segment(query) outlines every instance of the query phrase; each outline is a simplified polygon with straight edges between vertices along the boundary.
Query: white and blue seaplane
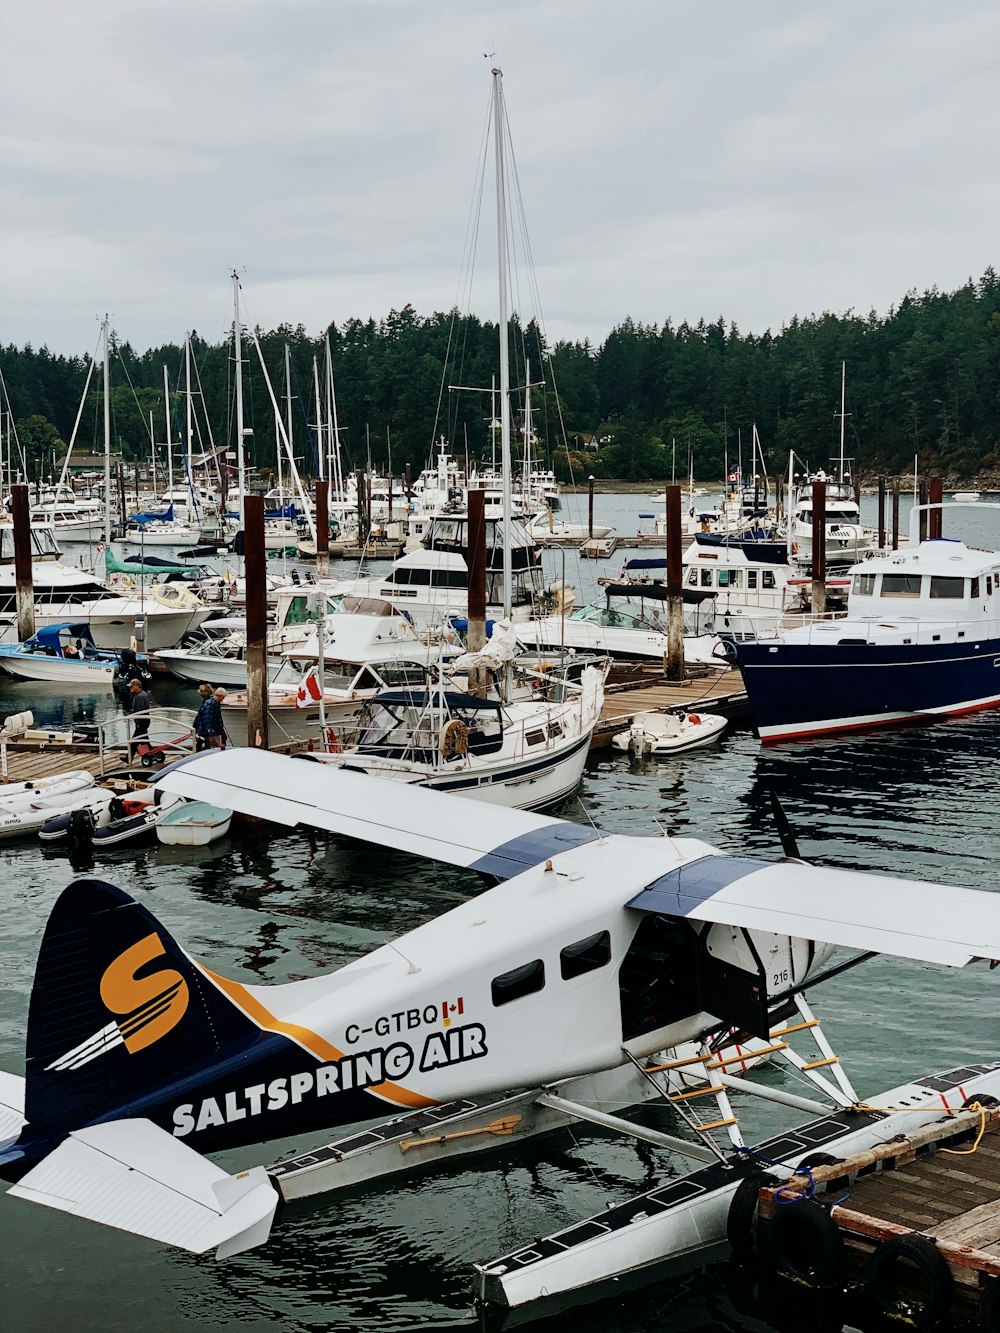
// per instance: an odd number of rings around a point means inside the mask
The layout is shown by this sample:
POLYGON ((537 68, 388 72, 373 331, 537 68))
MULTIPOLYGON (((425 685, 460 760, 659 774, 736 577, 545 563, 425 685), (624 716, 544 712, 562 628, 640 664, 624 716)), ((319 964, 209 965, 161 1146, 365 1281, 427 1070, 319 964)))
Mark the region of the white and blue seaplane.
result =
POLYGON ((478 1301, 532 1316, 545 1298, 595 1297, 602 1283, 696 1262, 722 1250, 740 1184, 752 1180, 756 1157, 746 1151, 734 1104, 742 1095, 765 1098, 808 1118, 753 1151, 786 1175, 817 1150, 844 1155, 891 1139, 919 1119, 960 1116, 968 1098, 1000 1092, 1000 1063, 970 1065, 925 1077, 862 1104, 803 995, 807 987, 878 952, 954 966, 1000 958, 1000 895, 812 866, 799 861, 791 834, 779 816, 784 861, 726 855, 694 838, 620 836, 537 814, 496 807, 285 756, 239 750, 189 757, 159 777, 168 790, 278 823, 329 830, 484 873, 504 882, 332 974, 269 987, 229 980, 186 953, 144 906, 96 879, 76 881, 56 901, 41 944, 29 1013, 25 1078, 0 1075, 7 1124, 0 1127, 0 1173, 16 1182, 8 1193, 195 1252, 227 1256, 266 1241, 277 1203, 447 1162, 572 1123, 588 1122, 635 1136, 693 1161, 694 1169, 549 1236, 476 1267, 478 1301), (227 1174, 204 1154, 349 1124, 352 1135, 273 1165, 227 1174), (739 1074, 749 1047, 789 1067, 808 1094, 739 1074), (634 1123, 614 1111, 657 1098, 676 1114, 673 1134, 634 1123), (835 965, 836 947, 863 951, 835 965))

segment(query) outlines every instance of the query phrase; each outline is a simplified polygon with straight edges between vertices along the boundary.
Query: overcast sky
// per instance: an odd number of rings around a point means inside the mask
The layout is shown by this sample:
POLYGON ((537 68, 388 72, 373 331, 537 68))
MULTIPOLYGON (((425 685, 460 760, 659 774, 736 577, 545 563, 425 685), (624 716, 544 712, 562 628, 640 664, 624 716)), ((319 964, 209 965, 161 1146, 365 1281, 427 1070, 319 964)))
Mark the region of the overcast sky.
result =
MULTIPOLYGON (((376 316, 409 302, 423 314, 455 304, 490 90, 488 51, 500 65, 547 335, 600 340, 626 315, 645 322, 724 317, 745 330, 777 329, 793 315, 828 309, 885 310, 911 287, 951 289, 997 262, 1000 6, 964 0, 855 3, 610 0, 12 0, 0 10, 0 274, 0 339, 75 354, 93 349, 101 312, 139 350, 197 332, 218 341, 229 323, 230 271, 241 270, 248 320, 268 328, 287 321, 317 335, 331 319, 376 316)), ((494 318, 492 205, 485 205, 473 306, 494 318)))

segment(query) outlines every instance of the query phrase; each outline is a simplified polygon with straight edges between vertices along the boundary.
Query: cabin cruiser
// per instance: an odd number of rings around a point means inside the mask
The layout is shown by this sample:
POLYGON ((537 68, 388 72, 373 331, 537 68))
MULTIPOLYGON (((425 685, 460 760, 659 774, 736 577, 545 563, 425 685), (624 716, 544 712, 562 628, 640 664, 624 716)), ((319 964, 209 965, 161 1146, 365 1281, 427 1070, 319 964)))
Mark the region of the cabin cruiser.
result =
POLYGON ((382 692, 366 705, 358 721, 357 742, 341 753, 316 756, 326 763, 343 766, 391 781, 426 786, 487 802, 520 809, 538 809, 569 796, 579 786, 593 731, 603 705, 603 671, 588 665, 576 684, 555 672, 536 672, 533 681, 506 701, 493 694, 484 698, 450 687, 396 689, 382 692))
MULTIPOLYGON (((318 739, 321 720, 332 727, 354 722, 365 702, 386 688, 422 686, 430 675, 462 651, 456 634, 451 642, 430 640, 413 626, 409 617, 384 600, 350 598, 327 618, 321 674, 316 636, 284 656, 283 663, 268 687, 268 708, 272 724, 282 736, 292 739, 318 739), (312 674, 316 682, 311 690, 304 689, 306 678, 312 674)), ((227 696, 223 704, 223 716, 227 734, 244 736, 248 696, 242 692, 227 696)))
MULTIPOLYGON (((51 528, 56 535, 69 542, 85 542, 100 538, 105 529, 105 515, 102 500, 78 496, 68 485, 61 485, 41 492, 36 501, 30 505, 29 516, 32 527, 51 528)), ((6 512, 11 513, 12 501, 9 497, 5 502, 6 512)))
POLYGON ((795 488, 786 535, 792 559, 802 565, 810 565, 812 560, 813 506, 813 487, 816 482, 826 483, 825 526, 826 566, 850 565, 877 549, 877 532, 862 523, 860 509, 849 473, 843 473, 838 480, 821 471, 810 475, 795 488))
POLYGON ((762 741, 771 741, 814 736, 1000 706, 1000 552, 975 550, 958 541, 935 539, 916 543, 911 533, 911 547, 852 566, 847 616, 735 644, 739 662, 762 741))

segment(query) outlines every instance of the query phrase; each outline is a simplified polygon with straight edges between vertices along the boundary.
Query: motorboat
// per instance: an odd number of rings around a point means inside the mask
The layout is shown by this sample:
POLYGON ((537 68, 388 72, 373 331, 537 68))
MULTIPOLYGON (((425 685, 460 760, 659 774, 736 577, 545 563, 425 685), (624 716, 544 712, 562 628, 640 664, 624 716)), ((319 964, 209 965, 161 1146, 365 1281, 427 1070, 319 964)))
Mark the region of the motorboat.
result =
POLYGON ((847 616, 736 643, 737 655, 762 741, 807 737, 975 711, 1000 705, 1000 552, 968 548, 963 542, 939 539, 917 541, 917 518, 927 506, 915 506, 912 515, 909 547, 852 566, 847 616))
POLYGON ((483 698, 452 688, 397 689, 382 692, 364 708, 357 727, 357 742, 336 753, 315 756, 322 762, 348 767, 390 781, 420 785, 518 809, 539 809, 567 797, 579 786, 591 738, 603 704, 603 672, 592 666, 585 669, 578 684, 566 680, 556 671, 536 672, 532 681, 506 701, 494 695, 483 698))
POLYGON ((156 825, 156 836, 161 843, 172 846, 206 846, 224 836, 229 830, 233 815, 233 811, 223 809, 206 802, 187 801, 176 805, 166 811, 156 825))
POLYGON ((103 801, 103 794, 95 791, 93 774, 82 770, 76 770, 39 779, 15 792, 4 791, 0 798, 0 839, 4 840, 37 832, 49 818, 58 814, 94 805, 100 806, 103 801))
POLYGON ((52 844, 64 844, 75 849, 112 847, 136 841, 152 832, 166 815, 181 804, 180 798, 149 784, 120 794, 106 788, 95 788, 94 800, 52 816, 44 822, 39 830, 39 840, 52 844))
MULTIPOLYGON (((435 673, 461 652, 458 636, 451 631, 442 640, 420 632, 391 602, 372 598, 347 598, 339 609, 327 617, 321 673, 316 637, 286 654, 268 689, 268 710, 275 729, 288 739, 318 739, 321 719, 333 727, 356 720, 365 702, 387 688, 412 688, 425 685, 429 675, 435 673), (299 686, 311 671, 317 677, 315 692, 302 697, 299 686)), ((246 735, 247 694, 243 691, 225 697, 222 714, 227 734, 234 739, 246 735)))
MULTIPOLYGON (((117 651, 96 648, 88 622, 75 622, 44 626, 23 643, 12 645, 0 643, 0 669, 15 677, 28 680, 85 684, 93 688, 112 689, 115 673, 121 662, 117 651)), ((140 665, 144 665, 148 659, 139 656, 140 665)))
POLYGON ((977 491, 969 491, 965 492, 954 492, 953 499, 956 503, 967 504, 977 503, 981 497, 981 493, 977 491))
POLYGON ((716 714, 696 712, 686 713, 656 708, 635 714, 629 727, 613 736, 612 743, 616 748, 628 751, 637 756, 675 754, 709 745, 720 739, 727 725, 727 718, 716 714))

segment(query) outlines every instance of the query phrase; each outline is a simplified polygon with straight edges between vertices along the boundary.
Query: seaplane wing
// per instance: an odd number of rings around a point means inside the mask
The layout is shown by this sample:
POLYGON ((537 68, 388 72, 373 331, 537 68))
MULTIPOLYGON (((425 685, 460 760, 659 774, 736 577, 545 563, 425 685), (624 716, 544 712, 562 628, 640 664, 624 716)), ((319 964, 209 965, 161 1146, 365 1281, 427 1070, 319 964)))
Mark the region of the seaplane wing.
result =
POLYGON ((278 1198, 265 1170, 259 1167, 231 1176, 146 1119, 122 1119, 73 1131, 59 1146, 9 1190, 10 1195, 198 1253, 215 1249, 220 1260, 260 1244, 268 1237, 278 1198))
POLYGON ((239 748, 207 753, 180 762, 160 775, 156 785, 186 798, 207 801, 227 809, 288 826, 311 826, 506 879, 559 854, 603 836, 597 830, 550 817, 445 795, 413 785, 390 782, 361 773, 260 750, 239 748))
POLYGON ((962 966, 976 959, 1000 960, 1000 893, 877 876, 848 870, 822 868, 793 861, 771 862, 750 858, 713 855, 699 858, 667 872, 630 900, 627 906, 648 912, 785 935, 952 966, 962 966))

